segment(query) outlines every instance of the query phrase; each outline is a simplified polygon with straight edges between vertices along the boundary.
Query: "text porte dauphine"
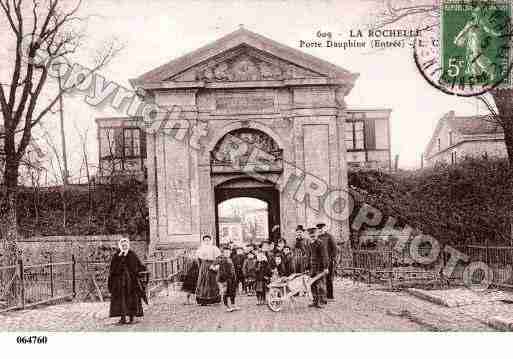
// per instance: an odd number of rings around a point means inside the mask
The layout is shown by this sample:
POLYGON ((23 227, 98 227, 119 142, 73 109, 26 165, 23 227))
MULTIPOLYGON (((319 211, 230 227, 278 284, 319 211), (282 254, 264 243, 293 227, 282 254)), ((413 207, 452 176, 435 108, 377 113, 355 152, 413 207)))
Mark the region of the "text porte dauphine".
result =
POLYGON ((364 48, 368 46, 368 40, 372 47, 397 47, 398 40, 418 37, 421 33, 421 29, 351 29, 348 33, 348 38, 341 40, 335 40, 332 32, 320 30, 316 32, 316 40, 299 40, 299 47, 304 48, 340 48, 344 49, 353 48, 364 48))

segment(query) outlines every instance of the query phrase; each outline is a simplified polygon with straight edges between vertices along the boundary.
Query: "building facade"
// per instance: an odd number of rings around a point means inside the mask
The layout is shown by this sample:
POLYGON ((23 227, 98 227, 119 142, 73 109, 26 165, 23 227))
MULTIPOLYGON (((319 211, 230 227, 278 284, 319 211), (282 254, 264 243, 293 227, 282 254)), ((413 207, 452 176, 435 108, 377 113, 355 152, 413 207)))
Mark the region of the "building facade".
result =
POLYGON ((391 109, 376 109, 366 110, 348 109, 345 125, 345 145, 347 153, 347 157, 348 167, 353 170, 362 169, 374 169, 391 170, 390 124, 389 120, 391 109))
MULTIPOLYGON (((146 159, 151 248, 162 249, 198 245, 202 234, 213 234, 219 241, 220 233, 218 205, 226 200, 239 197, 251 197, 265 201, 268 206, 268 229, 280 227, 280 235, 291 243, 294 239, 294 229, 299 223, 307 227, 325 221, 338 241, 347 242, 349 235, 348 220, 329 205, 346 201, 347 169, 346 146, 349 142, 345 122, 358 122, 361 118, 388 119, 389 110, 348 110, 344 101, 359 75, 242 28, 212 43, 146 73, 130 81, 133 87, 146 96, 146 100, 171 113, 180 109, 177 119, 161 122, 156 132, 148 131, 146 137, 146 159)), ((154 128, 156 123, 144 116, 145 128, 154 128)), ((384 128, 389 137, 388 125, 376 122, 375 128, 384 128)), ((374 155, 368 147, 367 160, 374 161, 374 155)), ((156 110, 149 118, 158 119, 161 110, 156 110)), ((375 139, 375 149, 381 149, 381 139, 375 139)), ((361 150, 357 138, 354 150, 361 150)), ((358 153, 356 161, 364 158, 358 153)), ((355 133, 361 131, 356 124, 355 133)))
POLYGON ((241 217, 223 217, 219 216, 219 244, 226 244, 232 242, 237 244, 241 244, 243 240, 243 223, 241 217))
POLYGON ((135 179, 140 181, 144 181, 147 173, 146 160, 146 132, 140 128, 140 118, 96 118, 97 130, 99 169, 97 176, 97 181, 101 183, 109 182, 114 179, 119 180, 135 179))
POLYGON ((424 152, 424 163, 428 166, 432 166, 438 163, 445 163, 454 164, 465 157, 484 158, 502 158, 507 157, 506 148, 504 142, 504 134, 501 127, 487 116, 456 116, 454 111, 450 111, 441 118, 438 122, 434 132, 424 152))

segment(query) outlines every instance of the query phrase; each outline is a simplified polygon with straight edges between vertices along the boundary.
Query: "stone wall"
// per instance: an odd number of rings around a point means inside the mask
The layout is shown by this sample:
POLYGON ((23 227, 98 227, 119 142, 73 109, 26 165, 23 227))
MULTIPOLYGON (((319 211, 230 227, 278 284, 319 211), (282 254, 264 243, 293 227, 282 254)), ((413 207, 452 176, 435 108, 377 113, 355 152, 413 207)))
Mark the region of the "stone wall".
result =
MULTIPOLYGON (((122 237, 122 235, 100 235, 98 236, 61 236, 31 237, 18 241, 18 245, 22 252, 22 256, 25 262, 30 264, 47 263, 50 259, 53 261, 70 261, 73 254, 76 261, 98 261, 107 260, 118 247, 118 242, 122 237)), ((148 246, 146 238, 136 237, 131 239, 131 249, 135 251, 141 260, 146 259, 148 246)))

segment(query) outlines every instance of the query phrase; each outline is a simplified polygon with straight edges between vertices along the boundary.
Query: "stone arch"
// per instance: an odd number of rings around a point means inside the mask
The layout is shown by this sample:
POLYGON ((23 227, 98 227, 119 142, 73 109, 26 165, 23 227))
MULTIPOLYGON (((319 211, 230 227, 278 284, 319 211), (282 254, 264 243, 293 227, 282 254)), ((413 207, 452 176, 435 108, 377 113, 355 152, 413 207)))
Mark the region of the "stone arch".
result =
POLYGON ((226 125, 215 132, 213 137, 208 143, 206 147, 207 150, 206 153, 210 153, 214 148, 219 141, 227 134, 235 130, 242 129, 255 129, 260 131, 264 133, 274 140, 282 150, 285 146, 280 136, 273 130, 269 127, 257 121, 236 121, 226 125))

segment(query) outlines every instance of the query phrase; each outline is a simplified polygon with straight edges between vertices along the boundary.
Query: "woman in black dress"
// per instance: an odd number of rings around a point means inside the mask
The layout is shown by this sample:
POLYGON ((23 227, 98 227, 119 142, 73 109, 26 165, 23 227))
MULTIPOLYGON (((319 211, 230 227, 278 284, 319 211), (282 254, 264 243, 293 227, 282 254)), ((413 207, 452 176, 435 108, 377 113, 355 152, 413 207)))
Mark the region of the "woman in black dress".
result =
POLYGON ((197 249, 197 254, 200 264, 198 279, 196 289, 196 302, 201 305, 208 305, 222 302, 218 284, 216 279, 219 266, 217 263, 217 259, 221 254, 219 248, 214 245, 212 239, 208 234, 202 237, 202 245, 197 249))
POLYGON ((146 269, 137 256, 130 248, 129 242, 128 238, 122 238, 119 242, 119 251, 113 256, 110 267, 110 272, 108 280, 108 289, 111 294, 110 311, 110 317, 120 317, 119 324, 127 324, 126 318, 128 315, 130 324, 134 323, 134 317, 143 317, 143 311, 141 299, 147 301, 144 287, 139 278, 139 273, 145 271, 146 269))

